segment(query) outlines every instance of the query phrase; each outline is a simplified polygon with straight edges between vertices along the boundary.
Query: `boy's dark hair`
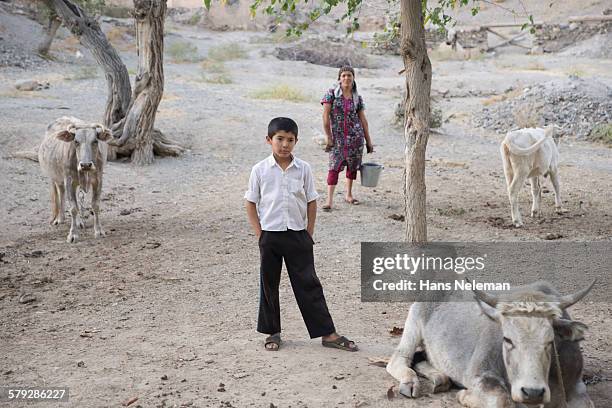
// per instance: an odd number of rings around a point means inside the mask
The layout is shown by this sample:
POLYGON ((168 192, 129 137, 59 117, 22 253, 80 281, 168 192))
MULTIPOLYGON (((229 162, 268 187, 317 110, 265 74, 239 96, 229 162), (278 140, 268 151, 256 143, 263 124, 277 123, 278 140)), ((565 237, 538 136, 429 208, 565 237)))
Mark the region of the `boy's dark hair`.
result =
POLYGON ((289 133, 293 133, 297 140, 298 134, 298 127, 297 123, 293 120, 289 118, 283 117, 278 117, 271 120, 268 126, 268 137, 271 138, 279 131, 284 131, 289 133))

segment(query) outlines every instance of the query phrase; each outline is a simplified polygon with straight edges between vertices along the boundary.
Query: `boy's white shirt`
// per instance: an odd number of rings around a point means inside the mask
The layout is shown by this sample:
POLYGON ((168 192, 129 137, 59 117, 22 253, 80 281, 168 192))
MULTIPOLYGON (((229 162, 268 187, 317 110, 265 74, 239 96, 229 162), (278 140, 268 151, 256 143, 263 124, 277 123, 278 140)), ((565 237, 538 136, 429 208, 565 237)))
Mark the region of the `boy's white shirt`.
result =
POLYGON ((304 230, 307 225, 307 203, 317 199, 319 195, 316 190, 313 174, 308 163, 294 156, 292 161, 284 172, 271 154, 269 157, 256 164, 252 169, 249 181, 249 187, 245 194, 244 198, 253 203, 257 204, 257 211, 262 230, 269 231, 304 230))

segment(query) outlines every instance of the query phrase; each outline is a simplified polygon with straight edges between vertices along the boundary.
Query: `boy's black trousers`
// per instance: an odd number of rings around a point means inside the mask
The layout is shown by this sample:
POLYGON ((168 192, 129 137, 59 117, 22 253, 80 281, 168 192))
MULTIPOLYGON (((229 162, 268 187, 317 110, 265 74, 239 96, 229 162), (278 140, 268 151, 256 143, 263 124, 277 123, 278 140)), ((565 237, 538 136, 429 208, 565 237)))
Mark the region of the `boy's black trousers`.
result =
POLYGON ((305 230, 299 231, 288 230, 286 231, 262 231, 259 241, 259 245, 261 257, 260 280, 260 299, 257 331, 266 334, 281 333, 279 297, 279 286, 283 259, 284 259, 293 291, 311 339, 331 334, 336 331, 326 303, 322 287, 314 269, 313 241, 309 233, 305 230))

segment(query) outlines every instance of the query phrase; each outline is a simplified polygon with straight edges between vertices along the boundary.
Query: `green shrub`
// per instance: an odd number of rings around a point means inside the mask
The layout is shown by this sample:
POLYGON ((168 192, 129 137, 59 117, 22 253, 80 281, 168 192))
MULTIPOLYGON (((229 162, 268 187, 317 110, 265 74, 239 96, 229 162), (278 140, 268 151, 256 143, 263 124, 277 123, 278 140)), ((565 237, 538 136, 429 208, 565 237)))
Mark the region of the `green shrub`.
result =
POLYGON ((233 81, 231 77, 226 74, 215 74, 213 75, 203 75, 203 81, 208 83, 215 84, 220 84, 224 85, 233 83, 233 81))
POLYGON ((608 145, 612 145, 612 123, 608 123, 604 124, 600 124, 595 126, 588 135, 588 139, 595 141, 601 142, 608 145))
POLYGON ((240 44, 236 43, 227 44, 211 47, 208 52, 208 59, 211 60, 221 62, 230 60, 241 59, 246 58, 246 52, 240 44))
POLYGON ((261 89, 251 94, 251 97, 255 99, 276 99, 295 102, 305 102, 311 99, 304 94, 298 89, 294 88, 289 85, 282 84, 269 88, 261 89))
POLYGON ((228 72, 223 62, 214 61, 206 59, 205 59, 200 65, 203 71, 213 73, 219 74, 228 72))
POLYGON ((167 53, 175 63, 196 62, 203 60, 198 51, 197 47, 191 43, 184 41, 179 41, 171 44, 167 47, 167 53))

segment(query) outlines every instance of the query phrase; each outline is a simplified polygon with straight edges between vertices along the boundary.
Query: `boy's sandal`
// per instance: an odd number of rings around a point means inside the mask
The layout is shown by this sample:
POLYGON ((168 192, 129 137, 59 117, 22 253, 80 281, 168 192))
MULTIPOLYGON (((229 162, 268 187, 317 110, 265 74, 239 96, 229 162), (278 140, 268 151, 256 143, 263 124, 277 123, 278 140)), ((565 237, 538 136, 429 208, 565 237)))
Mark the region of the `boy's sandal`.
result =
POLYGON ((360 201, 356 199, 349 200, 345 199, 346 202, 352 205, 359 205, 360 203, 360 201))
POLYGON ((332 341, 322 341, 322 345, 325 347, 336 348, 347 351, 353 352, 358 351, 358 347, 356 346, 354 342, 343 336, 341 336, 336 339, 332 341))
POLYGON ((278 351, 280 347, 281 341, 280 333, 276 333, 276 334, 271 335, 266 338, 264 346, 267 351, 278 351))
POLYGON ((322 206, 322 210, 325 211, 329 212, 330 211, 332 210, 332 207, 326 204, 322 206))

